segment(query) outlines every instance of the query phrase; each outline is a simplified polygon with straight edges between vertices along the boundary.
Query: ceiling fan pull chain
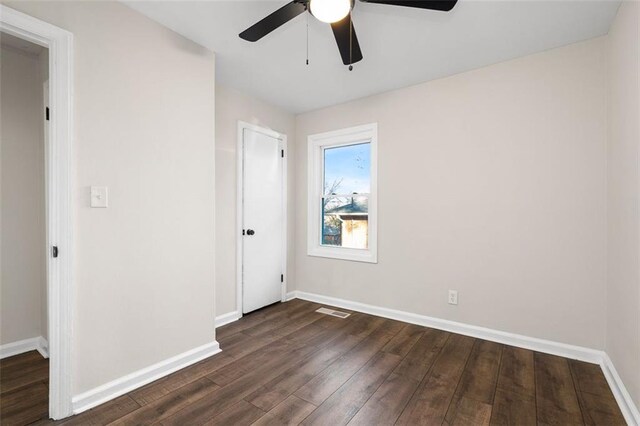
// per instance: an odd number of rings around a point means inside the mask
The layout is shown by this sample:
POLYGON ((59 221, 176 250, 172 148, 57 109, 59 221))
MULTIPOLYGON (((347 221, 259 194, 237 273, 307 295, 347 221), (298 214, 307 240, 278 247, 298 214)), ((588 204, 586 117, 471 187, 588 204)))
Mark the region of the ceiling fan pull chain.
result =
POLYGON ((309 13, 307 13, 306 16, 306 64, 308 67, 309 63, 309 13))
POLYGON ((353 71, 353 62, 352 49, 353 51, 352 38, 353 32, 352 19, 351 12, 349 12, 349 38, 350 56, 349 63, 350 61, 349 67, 349 71, 353 71))

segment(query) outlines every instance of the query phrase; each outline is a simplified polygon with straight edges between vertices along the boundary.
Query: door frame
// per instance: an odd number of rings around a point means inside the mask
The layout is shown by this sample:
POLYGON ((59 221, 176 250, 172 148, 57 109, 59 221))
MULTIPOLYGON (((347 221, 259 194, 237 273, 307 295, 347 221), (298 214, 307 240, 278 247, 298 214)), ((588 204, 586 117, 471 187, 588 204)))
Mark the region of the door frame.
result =
POLYGON ((242 235, 243 223, 243 208, 244 190, 243 183, 244 169, 244 149, 243 142, 244 130, 251 130, 280 140, 281 145, 284 152, 284 156, 282 164, 282 213, 283 217, 282 246, 282 263, 281 267, 283 276, 283 280, 281 288, 281 302, 286 301, 287 277, 287 205, 287 161, 288 156, 287 141, 287 135, 276 131, 239 120, 237 124, 237 161, 236 166, 237 180, 236 203, 236 307, 238 319, 243 316, 243 248, 244 240, 242 235))
POLYGON ((48 337, 50 365, 49 396, 49 416, 54 419, 61 419, 72 414, 72 331, 74 280, 74 246, 73 242, 74 218, 72 189, 74 184, 73 147, 73 34, 65 30, 0 4, 0 30, 7 33, 49 49, 49 104, 51 112, 49 124, 49 142, 45 149, 46 202, 47 210, 46 224, 47 252, 47 287, 48 337), (59 256, 53 259, 52 246, 58 246, 59 256))

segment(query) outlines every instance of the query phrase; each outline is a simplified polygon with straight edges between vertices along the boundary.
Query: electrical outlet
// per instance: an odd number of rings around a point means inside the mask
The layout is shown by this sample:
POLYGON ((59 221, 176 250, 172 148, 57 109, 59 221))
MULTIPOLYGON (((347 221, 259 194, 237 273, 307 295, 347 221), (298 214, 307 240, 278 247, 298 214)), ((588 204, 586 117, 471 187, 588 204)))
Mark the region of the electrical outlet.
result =
POLYGON ((448 295, 448 303, 453 305, 457 305, 458 303, 458 291, 454 290, 449 290, 448 295))

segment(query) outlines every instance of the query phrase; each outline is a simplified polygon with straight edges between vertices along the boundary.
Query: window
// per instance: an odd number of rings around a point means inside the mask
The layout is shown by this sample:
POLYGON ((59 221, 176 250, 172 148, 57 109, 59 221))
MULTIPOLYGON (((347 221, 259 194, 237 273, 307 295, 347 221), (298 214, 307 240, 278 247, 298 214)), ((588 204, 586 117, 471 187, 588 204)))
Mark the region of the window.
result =
POLYGON ((308 228, 308 255, 375 263, 377 263, 377 204, 376 200, 377 174, 377 124, 371 124, 337 131, 309 136, 308 169, 309 173, 308 228))

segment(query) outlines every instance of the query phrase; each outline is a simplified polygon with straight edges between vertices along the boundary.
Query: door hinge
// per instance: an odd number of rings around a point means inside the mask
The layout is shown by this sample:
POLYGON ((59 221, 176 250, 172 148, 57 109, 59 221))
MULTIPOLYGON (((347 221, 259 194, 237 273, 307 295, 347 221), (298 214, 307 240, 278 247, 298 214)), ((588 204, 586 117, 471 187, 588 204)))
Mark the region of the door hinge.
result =
POLYGON ((50 111, 49 107, 46 107, 45 112, 46 120, 49 121, 50 119, 50 111))
POLYGON ((281 283, 285 282, 284 281, 284 276, 285 275, 281 274, 281 283))
POLYGON ((281 153, 281 157, 284 158, 284 151, 282 148, 281 153))
POLYGON ((52 256, 53 258, 57 258, 58 257, 58 253, 59 251, 57 246, 53 246, 52 249, 52 256))

